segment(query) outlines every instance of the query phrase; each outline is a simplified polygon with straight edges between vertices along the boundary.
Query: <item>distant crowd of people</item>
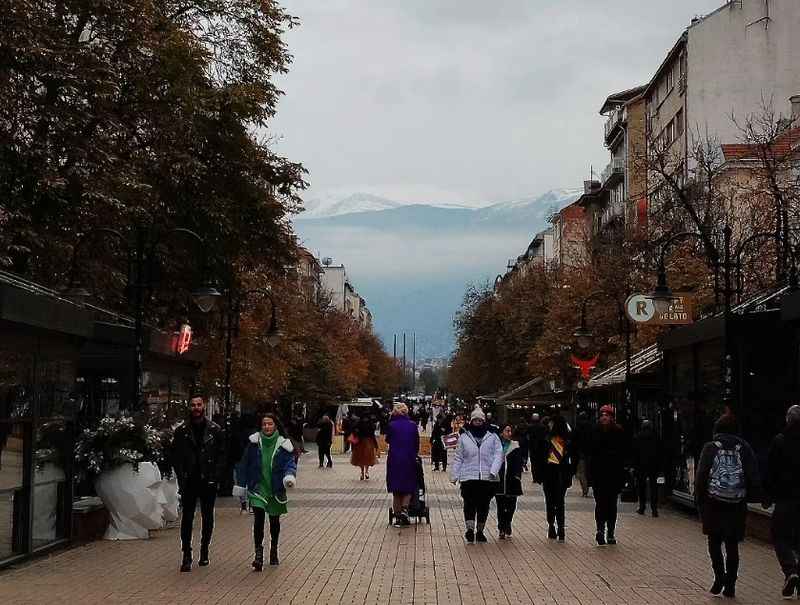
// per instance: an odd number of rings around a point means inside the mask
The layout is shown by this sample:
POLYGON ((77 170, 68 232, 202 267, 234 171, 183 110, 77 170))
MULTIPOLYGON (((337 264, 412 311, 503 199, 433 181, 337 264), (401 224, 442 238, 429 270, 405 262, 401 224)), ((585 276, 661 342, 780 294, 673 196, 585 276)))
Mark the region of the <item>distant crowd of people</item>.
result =
MULTIPOLYGON (((659 515, 659 484, 663 482, 663 448, 655 427, 645 420, 631 441, 616 421, 614 407, 601 406, 595 423, 585 412, 578 415, 574 429, 561 414, 544 419, 534 414, 526 425, 497 424, 476 405, 467 418, 454 416, 445 409, 436 414, 430 435, 432 470, 449 471, 452 483, 460 486, 467 544, 488 542, 485 530, 492 500, 496 502, 498 539, 511 539, 517 499, 523 495, 523 474, 529 469, 534 483, 541 485, 546 505, 547 538, 564 543, 567 533, 566 493, 577 478, 581 497, 594 496, 597 545, 617 545, 617 507, 622 490, 633 482, 626 465, 632 461, 639 505, 637 513, 644 515, 649 505, 653 518, 659 515), (452 449, 452 460, 448 466, 448 452, 452 449)), ((265 530, 269 524, 269 565, 279 565, 280 517, 287 513, 288 492, 296 483, 298 459, 305 450, 303 435, 304 421, 294 417, 286 430, 276 414, 263 414, 258 427, 243 439, 232 438, 218 424, 206 418, 204 397, 192 397, 189 418, 176 429, 170 457, 178 482, 183 514, 181 524, 182 572, 192 571, 192 529, 195 510, 199 505, 202 521, 199 566, 208 565, 216 496, 230 475, 235 477, 234 493, 253 514, 254 570, 263 570, 265 530)), ((734 598, 740 565, 739 544, 744 538, 748 502, 774 508, 772 515, 772 540, 785 580, 781 595, 792 599, 800 590, 800 405, 789 407, 784 430, 773 439, 765 472, 761 473, 752 447, 742 438, 736 417, 729 411, 716 421, 712 439, 704 445, 695 469, 694 489, 713 572, 712 594, 734 598)), ((387 490, 392 496, 391 518, 396 527, 409 526, 412 507, 423 490, 422 462, 419 457, 420 432, 431 418, 414 418, 406 403, 398 403, 384 415, 368 409, 360 417, 353 413, 344 424, 352 465, 360 469, 360 480, 366 481, 379 456, 378 435, 383 434, 388 447, 386 467, 387 490)), ((329 415, 321 416, 316 437, 320 468, 332 468, 331 445, 336 428, 329 415)))

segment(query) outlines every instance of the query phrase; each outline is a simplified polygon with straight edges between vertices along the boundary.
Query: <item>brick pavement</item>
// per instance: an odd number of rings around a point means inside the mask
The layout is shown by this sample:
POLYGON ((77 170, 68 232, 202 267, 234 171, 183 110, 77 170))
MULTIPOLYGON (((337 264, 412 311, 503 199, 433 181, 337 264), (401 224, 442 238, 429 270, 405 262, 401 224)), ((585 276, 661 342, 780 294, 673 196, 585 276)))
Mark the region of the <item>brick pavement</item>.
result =
MULTIPOLYGON (((594 545, 593 501, 570 493, 567 504, 567 544, 547 541, 542 492, 527 480, 515 522, 513 541, 499 542, 491 526, 488 545, 464 545, 459 495, 443 473, 432 473, 426 465, 432 524, 398 530, 387 526, 389 498, 385 491, 383 462, 374 468, 369 482, 358 481, 359 471, 337 456, 334 470, 317 470, 313 454, 303 457, 298 486, 291 494, 290 513, 284 517, 281 541, 281 566, 254 573, 251 569, 251 515, 240 515, 233 500, 219 502, 211 566, 180 575, 177 529, 158 530, 149 541, 96 542, 43 558, 0 573, 0 603, 26 604, 31 603, 158 603, 449 604, 516 603, 544 605, 707 603, 710 572, 699 522, 679 512, 666 510, 659 519, 635 515, 632 505, 624 505, 618 529, 619 546, 599 548, 594 545)), ((770 546, 751 540, 742 545, 742 572, 736 602, 758 604, 778 602, 781 576, 770 546)))

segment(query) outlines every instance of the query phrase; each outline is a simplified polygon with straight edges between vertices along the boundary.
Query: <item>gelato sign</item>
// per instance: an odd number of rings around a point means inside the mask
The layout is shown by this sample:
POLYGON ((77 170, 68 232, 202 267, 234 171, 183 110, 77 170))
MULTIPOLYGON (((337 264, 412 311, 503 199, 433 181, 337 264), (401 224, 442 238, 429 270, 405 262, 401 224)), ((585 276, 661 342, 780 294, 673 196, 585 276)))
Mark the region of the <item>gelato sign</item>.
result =
POLYGON ((671 300, 669 307, 665 312, 658 312, 652 299, 642 294, 634 294, 626 300, 625 308, 627 315, 631 321, 641 324, 668 325, 684 325, 692 323, 692 300, 689 294, 675 294, 671 300))

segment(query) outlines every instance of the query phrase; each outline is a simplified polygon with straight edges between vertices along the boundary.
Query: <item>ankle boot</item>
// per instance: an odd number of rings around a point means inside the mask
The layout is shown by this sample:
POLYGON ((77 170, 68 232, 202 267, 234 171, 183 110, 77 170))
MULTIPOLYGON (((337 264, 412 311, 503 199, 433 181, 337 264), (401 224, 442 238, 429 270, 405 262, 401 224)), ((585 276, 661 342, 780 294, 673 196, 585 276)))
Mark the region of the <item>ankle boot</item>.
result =
POLYGON ((182 563, 180 569, 181 572, 190 572, 192 564, 192 555, 191 550, 184 550, 183 553, 182 563))
POLYGON ((263 569, 264 555, 263 546, 255 546, 255 555, 252 564, 254 571, 261 572, 263 569))
POLYGON ((269 564, 273 566, 279 565, 278 552, 277 544, 273 542, 270 547, 269 564))
POLYGON ((209 566, 209 547, 206 543, 206 545, 201 545, 201 549, 198 564, 200 566, 209 566))

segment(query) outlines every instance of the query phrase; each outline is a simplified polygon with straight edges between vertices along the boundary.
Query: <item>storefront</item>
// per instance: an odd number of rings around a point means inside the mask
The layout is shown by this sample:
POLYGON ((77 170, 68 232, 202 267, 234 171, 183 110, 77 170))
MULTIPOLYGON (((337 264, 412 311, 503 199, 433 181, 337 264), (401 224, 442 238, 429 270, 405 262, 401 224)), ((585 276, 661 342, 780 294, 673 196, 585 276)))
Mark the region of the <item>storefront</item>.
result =
POLYGON ((80 349, 92 333, 89 312, 49 290, 0 271, 0 566, 11 563, 69 540, 72 496, 72 455, 75 433, 75 412, 81 406, 82 394, 77 378, 80 349))
MULTIPOLYGON (((765 468, 769 444, 776 433, 782 429, 786 407, 800 395, 798 387, 798 348, 797 329, 781 315, 783 289, 747 302, 735 309, 728 327, 736 400, 736 411, 744 437, 754 448, 761 468, 765 468)), ((711 439, 714 423, 724 409, 722 394, 722 362, 725 349, 726 326, 722 317, 716 316, 670 332, 663 337, 661 343, 664 353, 663 381, 668 405, 668 413, 673 425, 668 443, 672 458, 672 492, 675 498, 689 503, 693 502, 695 467, 704 443, 711 439)))

